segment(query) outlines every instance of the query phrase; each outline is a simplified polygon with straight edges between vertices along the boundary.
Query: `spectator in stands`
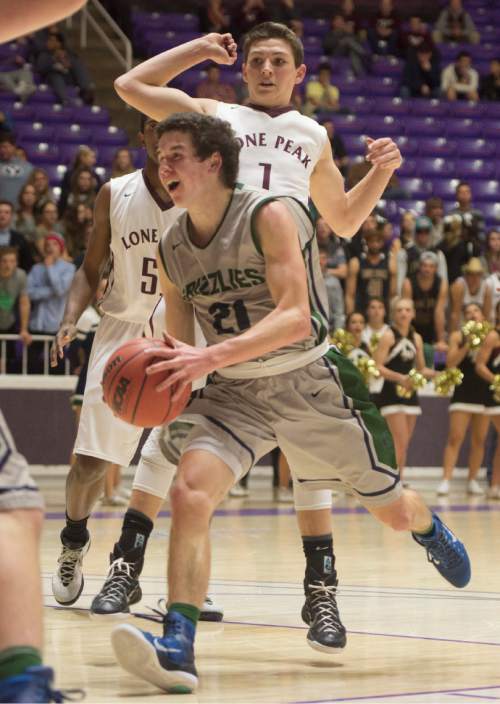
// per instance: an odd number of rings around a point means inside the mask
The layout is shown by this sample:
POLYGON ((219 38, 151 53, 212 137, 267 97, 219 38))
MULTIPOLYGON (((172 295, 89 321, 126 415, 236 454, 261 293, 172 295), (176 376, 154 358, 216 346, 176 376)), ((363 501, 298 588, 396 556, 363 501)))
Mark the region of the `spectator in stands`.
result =
POLYGON ((94 186, 97 192, 102 184, 102 180, 96 171, 95 167, 97 160, 97 156, 95 150, 85 145, 80 145, 76 153, 72 164, 65 172, 61 185, 61 193, 58 205, 61 216, 66 208, 74 174, 83 167, 91 170, 94 186))
MULTIPOLYGON (((431 252, 436 255, 437 263, 437 273, 442 281, 447 282, 448 276, 446 259, 442 251, 432 244, 431 234, 432 224, 429 218, 425 216, 420 216, 416 219, 415 228, 415 234, 413 240, 403 246, 397 254, 398 292, 402 290, 405 279, 414 277, 420 269, 421 255, 426 252, 431 252)), ((402 293, 403 297, 407 297, 406 293, 402 293)))
POLYGON ((319 259, 328 297, 329 325, 329 332, 333 332, 337 328, 343 327, 345 319, 344 302, 344 297, 342 287, 338 278, 329 272, 329 254, 328 250, 324 245, 320 245, 319 250, 319 259))
POLYGON ((405 98, 412 97, 421 97, 428 98, 439 97, 441 82, 441 77, 439 61, 439 57, 429 44, 423 43, 416 50, 410 49, 407 53, 402 78, 401 97, 405 98))
POLYGON ((462 4, 462 0, 450 0, 448 7, 444 8, 441 12, 434 28, 433 37, 436 43, 446 42, 475 44, 479 43, 480 38, 470 14, 463 9, 462 4))
POLYGON ((399 236, 401 244, 403 248, 407 245, 410 245, 414 240, 415 229, 416 219, 414 214, 410 211, 404 211, 401 216, 400 223, 400 227, 399 236))
POLYGON ((2 70, 0 73, 0 87, 15 94, 16 98, 24 103, 36 89, 33 73, 30 66, 21 55, 16 55, 13 60, 13 65, 9 67, 2 61, 2 70))
POLYGON ((195 92, 197 98, 206 98, 228 103, 236 103, 236 94, 232 85, 226 82, 221 80, 221 75, 220 66, 215 63, 211 63, 206 70, 206 79, 197 84, 195 92))
POLYGON ((69 259, 73 261, 78 260, 85 253, 87 246, 87 224, 92 222, 92 209, 83 203, 79 203, 75 208, 67 208, 64 220, 64 236, 67 254, 69 259))
POLYGON ((464 220, 466 226, 471 231, 470 235, 476 238, 481 247, 485 241, 485 223, 483 214, 479 209, 472 207, 472 192, 470 184, 464 181, 460 181, 456 188, 456 198, 458 205, 450 211, 450 215, 456 213, 461 215, 464 220))
POLYGON ((263 22, 269 21, 271 16, 266 4, 265 0, 244 0, 241 4, 236 7, 231 17, 231 32, 237 41, 242 36, 250 29, 254 26, 263 22))
POLYGON ((36 192, 34 186, 27 183, 22 189, 19 195, 18 202, 18 206, 14 222, 14 228, 24 236, 32 248, 32 253, 41 256, 43 251, 43 238, 40 238, 36 230, 35 206, 36 200, 36 192))
POLYGON ((340 135, 336 132, 333 120, 327 120, 322 123, 327 132, 332 150, 335 163, 344 177, 346 176, 349 162, 347 152, 343 141, 340 135))
POLYGON ((131 173, 136 170, 132 160, 131 154, 129 148, 119 148, 116 152, 113 158, 111 169, 111 177, 114 178, 122 176, 131 173))
POLYGON ((393 6, 393 0, 380 0, 378 11, 373 19, 372 25, 368 30, 368 39, 373 53, 379 55, 396 55, 398 52, 399 36, 399 27, 400 23, 399 18, 393 6))
MULTIPOLYGON (((492 229, 486 234, 485 252, 483 258, 483 264, 487 275, 488 274, 493 274, 500 273, 500 229, 492 229)), ((495 308, 495 303, 492 307, 495 308)))
POLYGON ((361 312, 365 311, 370 298, 378 297, 383 299, 387 308, 390 300, 396 293, 396 261, 393 255, 384 253, 384 235, 382 229, 379 225, 375 230, 370 231, 365 234, 366 250, 360 257, 353 257, 349 260, 345 299, 347 315, 355 310, 361 312))
POLYGON ((490 72, 485 76, 481 77, 480 86, 480 96, 482 100, 496 101, 500 100, 500 58, 495 58, 490 63, 490 72))
POLYGON ((347 266, 345 253, 341 239, 335 235, 325 220, 320 216, 316 222, 316 233, 318 241, 318 245, 327 253, 327 265, 328 275, 333 276, 340 280, 345 280, 347 275, 347 266))
POLYGON ((64 36, 58 32, 49 34, 46 41, 45 50, 40 52, 36 61, 36 69, 53 90, 59 103, 64 105, 68 103, 66 86, 71 85, 78 87, 82 100, 87 104, 92 104, 93 100, 90 79, 84 66, 76 54, 65 47, 64 36))
POLYGON ((307 82, 305 93, 306 101, 304 107, 304 114, 311 116, 318 111, 325 111, 338 112, 340 107, 339 103, 340 95, 338 88, 331 83, 331 68, 328 62, 324 62, 319 65, 317 78, 312 78, 307 82))
POLYGON ((447 262, 448 274, 448 283, 451 285, 455 280, 461 276, 463 266, 472 257, 479 257, 481 252, 479 242, 465 222, 461 215, 456 213, 446 215, 443 221, 443 237, 438 247, 443 251, 447 262))
POLYGON ((447 304, 448 288, 447 280, 442 278, 438 273, 438 255, 431 251, 425 251, 420 255, 418 268, 416 272, 406 277, 402 287, 402 297, 413 299, 415 307, 415 315, 413 323, 415 330, 421 335, 424 345, 424 353, 426 361, 426 366, 430 367, 434 366, 434 349, 443 352, 447 350, 446 338, 445 309, 447 304))
POLYGON ((81 167, 75 171, 72 177, 71 184, 71 189, 67 199, 67 203, 66 208, 74 208, 81 203, 89 207, 93 207, 97 191, 92 170, 86 167, 81 167))
POLYGON ((12 203, 17 203, 19 194, 23 186, 33 169, 32 164, 19 158, 16 154, 16 142, 15 138, 12 134, 0 132, 0 199, 9 201, 12 203))
POLYGON ((198 10, 200 31, 203 33, 217 32, 218 33, 224 33, 229 30, 230 20, 229 14, 222 0, 208 0, 208 2, 202 4, 198 10))
MULTIPOLYGON (((67 296, 75 270, 75 266, 62 258, 65 246, 63 238, 55 232, 45 237, 44 262, 34 265, 28 276, 28 293, 33 306, 30 319, 30 332, 36 334, 55 335, 60 325, 67 296)), ((39 373, 43 368, 43 360, 41 356, 43 349, 43 343, 33 342, 30 348, 29 365, 31 373, 39 373)), ((54 373, 61 373, 64 365, 60 364, 54 373)))
POLYGON ((476 303, 481 309, 486 320, 490 318, 492 307, 492 293, 490 287, 487 286, 484 276, 484 270, 479 258, 473 256, 462 268, 463 272, 463 276, 457 278, 450 287, 450 332, 458 330, 462 322, 463 307, 470 303, 476 303))
POLYGON ((352 23, 347 23, 341 13, 335 13, 331 21, 331 28, 323 39, 323 47, 325 54, 335 56, 348 56, 355 76, 360 76, 366 73, 369 66, 368 53, 359 38, 353 34, 352 23))
POLYGON ((443 94, 448 100, 453 101, 459 99, 464 99, 472 101, 479 101, 478 89, 479 85, 479 74, 472 66, 472 60, 471 56, 468 52, 462 51, 458 55, 454 63, 449 65, 441 71, 441 90, 443 94))
POLYGON ((439 244, 443 237, 443 230, 444 208, 442 199, 438 197, 430 197, 425 204, 425 215, 431 220, 431 244, 434 246, 439 244))
POLYGON ((401 31, 400 38, 400 50, 402 57, 406 58, 409 52, 416 52, 422 46, 427 46, 432 50, 434 47, 431 34, 427 26, 419 15, 413 15, 409 17, 408 29, 401 31))
POLYGON ((353 36, 358 38, 362 43, 366 38, 366 31, 362 25, 362 20, 359 13, 356 9, 354 0, 342 0, 340 8, 340 12, 344 20, 348 32, 350 32, 353 36))
POLYGON ((4 200, 0 200, 0 247, 5 247, 16 248, 18 255, 18 266, 28 273, 33 265, 33 258, 30 246, 24 236, 13 228, 14 214, 14 209, 11 202, 4 200))
POLYGON ((59 222, 58 208, 55 202, 51 201, 47 201, 43 206, 37 218, 37 237, 43 239, 48 235, 54 233, 54 232, 62 236, 64 228, 61 222, 59 222))
MULTIPOLYGON (((18 334, 25 345, 29 345, 31 341, 31 336, 28 329, 30 310, 30 302, 27 292, 27 275, 25 271, 17 266, 17 249, 13 247, 0 247, 0 332, 4 334, 18 334)), ((16 356, 16 347, 15 342, 9 341, 6 349, 7 359, 6 372, 14 373, 19 371, 16 356)))
POLYGON ((47 202, 55 202, 56 198, 50 186, 49 178, 47 173, 44 169, 38 168, 34 168, 27 181, 27 184, 31 185, 35 188, 36 194, 35 213, 39 214, 47 202))
POLYGON ((295 6, 294 0, 275 0, 275 2, 271 3, 270 10, 270 17, 271 21, 277 22, 285 24, 293 29, 295 24, 300 18, 300 14, 298 10, 295 6))

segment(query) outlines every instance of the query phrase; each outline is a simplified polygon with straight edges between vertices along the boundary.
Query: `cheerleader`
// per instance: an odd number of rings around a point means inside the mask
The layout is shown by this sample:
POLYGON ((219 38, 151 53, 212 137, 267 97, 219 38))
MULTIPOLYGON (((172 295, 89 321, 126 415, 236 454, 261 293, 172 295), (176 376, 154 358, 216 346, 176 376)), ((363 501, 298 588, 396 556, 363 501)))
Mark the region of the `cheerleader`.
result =
MULTIPOLYGON (((445 368, 458 367, 463 375, 463 382, 455 388, 449 406, 449 429, 447 442, 443 458, 443 478, 437 489, 437 495, 446 496, 450 489, 450 482, 457 459, 469 425, 471 425, 471 442, 468 463, 468 475, 467 492, 472 495, 480 495, 484 493, 476 479, 481 465, 489 422, 489 418, 485 413, 485 405, 490 395, 486 381, 475 372, 475 364, 478 351, 472 349, 463 331, 455 331, 450 336, 445 368)), ((470 303, 464 307, 463 313, 465 321, 484 322, 484 316, 480 306, 476 303, 470 303)))
MULTIPOLYGON (((496 375, 500 374, 500 327, 499 323, 500 303, 496 308, 497 324, 496 329, 488 333, 477 355, 475 368, 478 375, 484 379, 489 385, 493 384, 496 375)), ((498 394, 488 388, 489 391, 485 405, 485 412, 487 416, 492 422, 498 434, 500 434, 500 400, 494 397, 498 394)), ((490 490, 488 496, 494 499, 500 499, 500 442, 497 442, 496 450, 493 463, 493 471, 490 490)), ((500 387, 498 393, 500 395, 500 387)))
POLYGON ((362 339, 370 350, 372 355, 382 335, 389 327, 385 321, 386 311, 385 304, 382 298, 374 297, 369 299, 366 311, 366 323, 362 335, 362 339))
POLYGON ((346 331, 351 334, 353 348, 348 352, 347 356, 356 366, 357 360, 361 357, 371 357, 369 347, 363 340, 363 334, 365 327, 365 319, 363 314, 358 312, 352 312, 347 316, 346 323, 346 331))
POLYGON ((386 419, 395 444, 396 457, 401 477, 405 466, 407 451, 415 426, 417 416, 421 414, 418 397, 408 372, 413 368, 427 378, 434 376, 435 372, 425 367, 422 338, 413 328, 411 323, 416 313, 412 299, 397 298, 393 307, 393 324, 382 336, 374 354, 375 360, 384 382, 378 401, 380 412, 386 419), (397 391, 398 386, 404 391, 413 392, 410 398, 403 398, 397 391))

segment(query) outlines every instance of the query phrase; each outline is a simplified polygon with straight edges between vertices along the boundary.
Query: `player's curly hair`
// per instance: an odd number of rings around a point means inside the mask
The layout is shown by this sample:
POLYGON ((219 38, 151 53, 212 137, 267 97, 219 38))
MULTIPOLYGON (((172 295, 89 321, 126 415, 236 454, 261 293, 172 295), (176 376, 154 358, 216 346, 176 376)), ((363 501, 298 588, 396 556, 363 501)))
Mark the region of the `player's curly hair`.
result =
POLYGON ((241 145, 229 123, 218 118, 198 113, 177 113, 158 123, 156 131, 159 140, 164 133, 175 131, 187 133, 191 136, 192 143, 196 154, 201 160, 205 160, 215 153, 219 153, 222 161, 221 180, 226 187, 233 188, 236 182, 239 168, 239 153, 241 145))
POLYGON ((250 49, 253 44, 259 41, 270 39, 282 39, 288 43, 293 54, 295 66, 297 68, 304 63, 304 50, 302 42, 290 28, 283 24, 275 22, 264 22, 250 29, 244 38, 243 49, 244 62, 247 62, 250 49))

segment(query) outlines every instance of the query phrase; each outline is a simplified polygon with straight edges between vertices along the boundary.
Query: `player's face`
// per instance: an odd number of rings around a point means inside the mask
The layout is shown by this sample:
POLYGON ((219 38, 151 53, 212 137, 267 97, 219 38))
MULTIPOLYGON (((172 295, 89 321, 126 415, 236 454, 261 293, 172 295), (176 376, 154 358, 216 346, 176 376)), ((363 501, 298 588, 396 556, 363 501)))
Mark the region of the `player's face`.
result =
POLYGON ((295 85, 300 84, 305 76, 306 68, 303 64, 296 69, 291 46, 283 39, 266 39, 255 43, 251 46, 246 63, 243 66, 243 77, 248 86, 250 101, 264 107, 281 107, 289 104, 295 85))
POLYGON ((158 123, 154 120, 148 118, 144 124, 143 131, 139 133, 140 138, 144 147, 145 147, 148 158, 155 163, 158 163, 158 153, 157 155, 158 139, 156 133, 156 127, 158 123))
POLYGON ((196 154, 189 134, 177 131, 162 134, 158 143, 159 179, 176 206, 188 208, 191 203, 195 203, 198 199, 206 194, 207 189, 213 190, 213 182, 208 180, 215 156, 209 158, 202 161, 196 154))

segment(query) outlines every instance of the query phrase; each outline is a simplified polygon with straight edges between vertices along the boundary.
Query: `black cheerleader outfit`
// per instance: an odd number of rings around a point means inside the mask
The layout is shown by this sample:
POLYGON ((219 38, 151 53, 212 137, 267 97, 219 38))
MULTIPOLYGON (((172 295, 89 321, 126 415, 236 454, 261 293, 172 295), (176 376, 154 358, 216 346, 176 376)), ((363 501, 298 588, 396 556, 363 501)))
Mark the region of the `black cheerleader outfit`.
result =
MULTIPOLYGON (((467 354, 458 367, 463 374, 463 380, 461 384, 455 387, 449 405, 449 412, 458 411, 462 411, 474 414, 484 414, 486 405, 490 397, 493 398, 491 393, 488 388, 488 383, 481 377, 476 374, 475 369, 475 359, 477 355, 477 351, 469 350, 467 354)), ((462 338, 461 346, 465 344, 465 338, 461 332, 462 338)))
MULTIPOLYGON (((395 343, 391 348, 387 359, 383 365, 387 368, 403 375, 407 375, 411 369, 415 367, 416 361, 417 351, 413 328, 411 328, 408 337, 403 337, 399 331, 391 326, 395 339, 395 343)), ((421 411, 417 391, 409 398, 402 398, 396 392, 397 383, 385 379, 382 389, 377 400, 377 404, 382 415, 385 416, 395 413, 404 413, 410 415, 420 415, 421 411)))
MULTIPOLYGON (((489 388, 489 382, 484 382, 487 387, 487 393, 485 405, 485 413, 491 416, 496 415, 500 415, 500 402, 494 399, 493 393, 489 388)), ((493 351, 487 364, 488 369, 495 375, 500 373, 500 347, 496 347, 493 351)))

